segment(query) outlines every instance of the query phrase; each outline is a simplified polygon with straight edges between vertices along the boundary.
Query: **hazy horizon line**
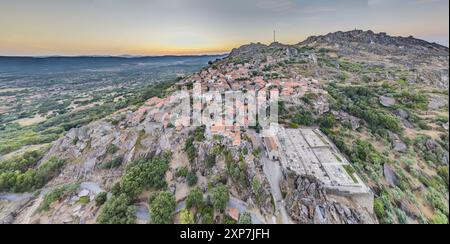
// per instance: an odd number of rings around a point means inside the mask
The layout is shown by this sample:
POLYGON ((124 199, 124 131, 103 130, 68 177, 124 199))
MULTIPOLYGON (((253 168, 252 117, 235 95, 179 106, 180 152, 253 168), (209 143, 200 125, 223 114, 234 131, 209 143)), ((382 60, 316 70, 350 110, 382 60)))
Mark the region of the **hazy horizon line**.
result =
MULTIPOLYGON (((113 57, 132 58, 155 57, 174 57, 203 56, 217 56, 228 55, 233 49, 241 47, 244 45, 255 43, 260 43, 265 45, 269 45, 275 42, 257 41, 251 41, 246 43, 237 45, 229 50, 224 50, 209 52, 190 53, 184 54, 183 53, 177 54, 173 54, 168 52, 167 54, 40 54, 36 55, 26 54, 0 54, 0 57, 4 58, 7 57, 21 57, 26 58, 30 57, 35 58, 41 58, 64 57, 113 57)), ((449 48, 449 43, 444 43, 437 40, 432 40, 422 37, 413 36, 413 38, 431 43, 440 45, 444 47, 449 48)), ((360 29, 351 29, 344 31, 339 31, 329 32, 325 34, 313 35, 303 38, 303 42, 312 36, 324 36, 331 33, 342 32, 347 32, 355 30, 371 31, 371 29, 364 30, 360 29)), ((279 43, 286 45, 296 45, 302 42, 289 43, 280 41, 275 41, 279 43)), ((390 36, 395 37, 408 37, 404 35, 398 35, 386 33, 390 36)), ((382 33, 373 31, 373 32, 377 34, 382 33)))
POLYGON ((0 53, 0 58, 148 58, 171 57, 196 57, 219 56, 224 56, 229 54, 229 52, 227 53, 205 54, 175 54, 153 55, 129 55, 125 54, 121 55, 112 55, 114 54, 108 55, 99 55, 95 54, 91 55, 63 55, 65 54, 58 55, 60 54, 54 55, 1 55, 0 53))

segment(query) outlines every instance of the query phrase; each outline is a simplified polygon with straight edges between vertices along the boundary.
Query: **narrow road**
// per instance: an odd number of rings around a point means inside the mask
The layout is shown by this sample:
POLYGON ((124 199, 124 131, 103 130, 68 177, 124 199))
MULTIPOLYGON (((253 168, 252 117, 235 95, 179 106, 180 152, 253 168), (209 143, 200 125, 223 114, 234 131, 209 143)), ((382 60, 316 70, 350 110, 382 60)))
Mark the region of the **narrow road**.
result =
POLYGON ((271 187, 271 191, 274 198, 276 211, 277 211, 277 219, 273 221, 276 224, 293 224, 289 217, 286 210, 285 205, 280 188, 279 184, 283 177, 281 166, 276 162, 269 160, 265 155, 261 155, 261 159, 263 163, 263 169, 268 179, 269 183, 271 187))

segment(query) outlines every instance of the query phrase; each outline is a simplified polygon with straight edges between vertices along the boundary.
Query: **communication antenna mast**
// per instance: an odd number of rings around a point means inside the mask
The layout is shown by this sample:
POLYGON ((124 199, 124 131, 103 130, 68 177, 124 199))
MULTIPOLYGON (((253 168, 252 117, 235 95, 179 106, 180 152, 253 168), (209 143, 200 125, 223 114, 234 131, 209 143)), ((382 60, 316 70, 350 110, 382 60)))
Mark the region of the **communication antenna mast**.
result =
POLYGON ((274 37, 273 35, 274 39, 274 43, 276 43, 276 30, 273 31, 274 37))

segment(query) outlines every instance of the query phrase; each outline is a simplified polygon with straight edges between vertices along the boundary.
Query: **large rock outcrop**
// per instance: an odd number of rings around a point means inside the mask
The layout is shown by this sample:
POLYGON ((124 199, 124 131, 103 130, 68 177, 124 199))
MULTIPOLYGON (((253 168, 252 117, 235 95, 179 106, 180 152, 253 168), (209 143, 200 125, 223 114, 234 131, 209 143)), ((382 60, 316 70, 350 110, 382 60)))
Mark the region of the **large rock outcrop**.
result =
POLYGON ((285 184, 284 189, 286 193, 285 201, 287 210, 290 216, 294 222, 302 224, 372 224, 376 223, 376 218, 374 218, 372 211, 369 211, 348 199, 347 201, 337 200, 327 194, 323 184, 313 177, 305 176, 299 176, 290 174, 289 178, 285 184))

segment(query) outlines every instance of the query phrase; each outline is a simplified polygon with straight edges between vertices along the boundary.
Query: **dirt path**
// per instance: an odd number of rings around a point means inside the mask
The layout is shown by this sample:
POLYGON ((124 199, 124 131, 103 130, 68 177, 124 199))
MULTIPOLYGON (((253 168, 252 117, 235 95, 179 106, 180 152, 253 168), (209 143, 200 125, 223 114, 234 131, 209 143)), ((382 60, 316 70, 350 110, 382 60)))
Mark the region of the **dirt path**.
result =
POLYGON ((44 193, 41 193, 36 199, 32 201, 20 211, 18 215, 14 221, 15 224, 30 224, 31 222, 31 220, 34 214, 38 209, 43 199, 44 193))

